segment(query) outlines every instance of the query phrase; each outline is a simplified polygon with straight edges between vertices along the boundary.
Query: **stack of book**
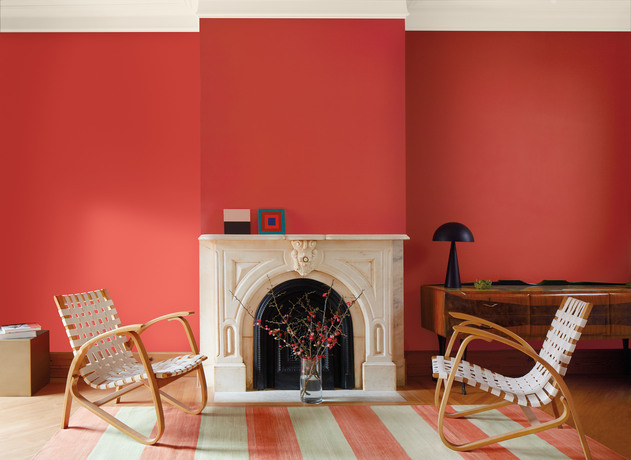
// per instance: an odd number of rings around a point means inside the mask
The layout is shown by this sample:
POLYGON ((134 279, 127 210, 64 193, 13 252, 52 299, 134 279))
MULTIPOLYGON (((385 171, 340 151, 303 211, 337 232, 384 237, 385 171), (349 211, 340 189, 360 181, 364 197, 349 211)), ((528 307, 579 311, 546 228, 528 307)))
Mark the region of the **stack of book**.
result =
POLYGON ((41 325, 34 323, 22 323, 20 324, 14 324, 4 325, 0 327, 0 340, 9 339, 16 339, 31 338, 36 337, 37 331, 41 330, 41 325))

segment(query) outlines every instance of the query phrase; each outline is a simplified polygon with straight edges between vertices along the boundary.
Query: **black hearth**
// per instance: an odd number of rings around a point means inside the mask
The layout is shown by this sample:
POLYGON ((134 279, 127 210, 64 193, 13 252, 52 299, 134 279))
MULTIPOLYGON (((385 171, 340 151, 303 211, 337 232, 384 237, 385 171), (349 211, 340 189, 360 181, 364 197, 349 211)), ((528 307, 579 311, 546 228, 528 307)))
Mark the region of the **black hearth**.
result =
MULTIPOLYGON (((281 348, 276 340, 261 328, 255 327, 253 331, 254 339, 254 351, 253 368, 254 388, 260 390, 268 388, 283 389, 299 389, 300 360, 288 348, 281 348)), ((336 346, 326 352, 323 362, 323 389, 345 388, 350 389, 355 387, 352 319, 349 314, 342 320, 341 327, 342 334, 336 346)), ((273 295, 269 292, 261 302, 257 310, 255 319, 264 322, 272 319, 278 314, 273 305, 273 298, 283 308, 282 314, 288 313, 287 308, 307 293, 311 305, 324 307, 324 293, 329 292, 329 286, 318 281, 304 278, 286 281, 273 288, 273 295)), ((340 295, 332 288, 327 305, 345 305, 340 295)))

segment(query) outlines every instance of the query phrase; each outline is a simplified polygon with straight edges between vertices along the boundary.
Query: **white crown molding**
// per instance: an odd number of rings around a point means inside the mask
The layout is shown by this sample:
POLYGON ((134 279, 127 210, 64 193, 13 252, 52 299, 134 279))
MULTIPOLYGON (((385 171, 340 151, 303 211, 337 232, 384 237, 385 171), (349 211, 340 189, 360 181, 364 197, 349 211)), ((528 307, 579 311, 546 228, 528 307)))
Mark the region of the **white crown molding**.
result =
POLYGON ((0 32, 199 32, 199 20, 196 14, 197 0, 0 0, 0 32))
POLYGON ((199 18, 368 18, 391 19, 404 19, 407 15, 407 9, 406 0, 199 0, 198 12, 199 18))
POLYGON ((0 0, 0 32, 199 32, 199 18, 362 18, 405 19, 406 30, 443 30, 604 31, 631 31, 631 0, 237 0, 0 0))
POLYGON ((631 31, 631 0, 408 0, 409 15, 406 20, 406 30, 492 30, 515 31, 631 31))

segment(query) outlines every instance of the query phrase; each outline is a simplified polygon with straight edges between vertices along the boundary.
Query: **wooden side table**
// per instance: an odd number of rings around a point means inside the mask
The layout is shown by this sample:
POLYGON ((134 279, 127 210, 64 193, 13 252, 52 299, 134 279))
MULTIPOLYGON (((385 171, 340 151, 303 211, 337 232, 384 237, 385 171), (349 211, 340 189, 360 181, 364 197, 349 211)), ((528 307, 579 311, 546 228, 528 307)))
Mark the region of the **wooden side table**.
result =
POLYGON ((35 338, 0 340, 0 364, 2 368, 0 375, 0 396, 32 396, 49 382, 50 372, 49 343, 49 330, 38 331, 35 338))

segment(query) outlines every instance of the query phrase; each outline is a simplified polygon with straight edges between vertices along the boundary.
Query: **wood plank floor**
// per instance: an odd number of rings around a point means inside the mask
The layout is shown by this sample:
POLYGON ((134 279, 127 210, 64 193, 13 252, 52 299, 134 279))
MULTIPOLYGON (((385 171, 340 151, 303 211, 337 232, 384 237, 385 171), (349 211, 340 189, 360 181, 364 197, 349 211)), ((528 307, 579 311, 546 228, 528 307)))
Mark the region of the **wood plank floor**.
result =
MULTIPOLYGON (((567 377, 567 383, 571 390, 587 435, 615 450, 626 457, 631 458, 631 441, 627 432, 631 426, 631 377, 622 375, 606 376, 572 375, 567 377)), ((63 400, 64 380, 55 379, 33 397, 0 397, 0 443, 3 459, 15 460, 30 459, 58 429, 63 400)), ((405 404, 433 404, 434 384, 430 377, 416 377, 398 392, 406 399, 405 404)), ((196 395, 193 378, 183 378, 167 387, 174 396, 187 400, 192 401, 196 395)), ((453 402, 460 404, 474 404, 490 401, 486 393, 470 388, 467 395, 453 394, 453 402)), ((144 395, 139 392, 134 395, 134 404, 142 403, 144 395)), ((216 404, 210 395, 210 404, 216 404)), ((73 410, 79 406, 74 403, 73 410)), ((220 405, 237 405, 223 403, 220 405)))

